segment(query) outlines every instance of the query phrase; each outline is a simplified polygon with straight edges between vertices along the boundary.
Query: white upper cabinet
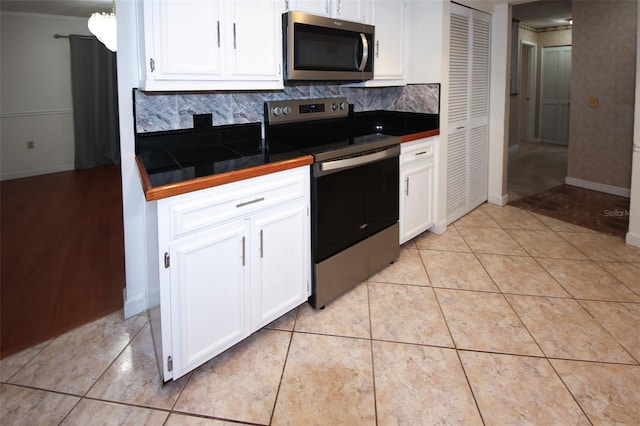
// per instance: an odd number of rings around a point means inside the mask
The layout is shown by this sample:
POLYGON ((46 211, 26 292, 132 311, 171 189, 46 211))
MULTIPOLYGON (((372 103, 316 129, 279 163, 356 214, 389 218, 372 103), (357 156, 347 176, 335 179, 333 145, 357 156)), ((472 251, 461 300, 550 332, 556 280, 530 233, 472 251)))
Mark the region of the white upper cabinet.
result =
POLYGON ((329 17, 356 22, 371 23, 370 18, 370 5, 372 0, 288 0, 289 10, 302 11, 316 15, 329 17))
POLYGON ((375 40, 374 52, 375 56, 374 75, 374 80, 395 80, 399 83, 404 83, 404 46, 405 24, 404 9, 405 11, 405 2, 401 0, 375 0, 374 6, 375 40))
POLYGON ((445 1, 407 1, 406 24, 407 33, 405 45, 405 79, 407 84, 441 83, 443 79, 442 67, 443 61, 443 32, 445 17, 444 11, 445 1))
POLYGON ((145 0, 141 3, 142 11, 142 28, 138 31, 143 41, 140 60, 140 89, 145 90, 234 90, 283 89, 282 70, 282 32, 281 15, 286 8, 283 0, 206 1, 174 0, 145 0))

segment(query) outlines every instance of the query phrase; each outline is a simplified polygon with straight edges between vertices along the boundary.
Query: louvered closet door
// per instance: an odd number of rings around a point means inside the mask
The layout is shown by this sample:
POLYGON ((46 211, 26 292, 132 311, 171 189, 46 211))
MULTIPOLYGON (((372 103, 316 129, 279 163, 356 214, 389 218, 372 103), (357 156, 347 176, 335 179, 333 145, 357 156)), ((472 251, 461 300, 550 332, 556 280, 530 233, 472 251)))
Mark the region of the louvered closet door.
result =
POLYGON ((449 127, 447 151, 447 222, 451 223, 487 200, 488 166, 488 124, 490 15, 454 4, 452 4, 450 22, 449 112, 449 127))

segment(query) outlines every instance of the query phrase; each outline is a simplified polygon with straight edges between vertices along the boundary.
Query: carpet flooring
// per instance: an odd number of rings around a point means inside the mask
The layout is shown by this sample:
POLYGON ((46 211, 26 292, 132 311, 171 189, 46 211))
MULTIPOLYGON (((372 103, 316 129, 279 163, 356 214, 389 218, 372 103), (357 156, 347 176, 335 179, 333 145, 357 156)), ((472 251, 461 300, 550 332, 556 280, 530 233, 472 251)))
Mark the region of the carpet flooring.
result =
POLYGON ((563 184, 541 192, 513 201, 508 204, 542 215, 552 217, 573 224, 611 235, 624 238, 628 229, 629 215, 629 199, 623 197, 563 184))

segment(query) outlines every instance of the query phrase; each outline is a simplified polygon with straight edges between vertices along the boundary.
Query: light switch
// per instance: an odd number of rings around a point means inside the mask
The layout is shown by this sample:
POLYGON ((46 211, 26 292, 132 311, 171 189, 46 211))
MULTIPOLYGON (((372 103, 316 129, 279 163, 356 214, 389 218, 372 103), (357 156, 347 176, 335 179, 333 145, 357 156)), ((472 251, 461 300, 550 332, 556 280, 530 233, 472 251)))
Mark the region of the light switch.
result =
POLYGON ((599 99, 596 97, 590 97, 589 100, 589 107, 592 108, 597 108, 599 103, 599 99))

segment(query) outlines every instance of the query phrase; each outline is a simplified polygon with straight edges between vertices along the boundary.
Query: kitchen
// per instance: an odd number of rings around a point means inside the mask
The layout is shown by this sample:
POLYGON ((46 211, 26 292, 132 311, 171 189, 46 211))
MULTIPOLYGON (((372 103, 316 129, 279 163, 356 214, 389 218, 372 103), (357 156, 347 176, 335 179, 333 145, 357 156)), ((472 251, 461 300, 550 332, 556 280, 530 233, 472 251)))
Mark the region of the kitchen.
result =
MULTIPOLYGON (((130 191, 135 191, 135 200, 139 199, 141 196, 140 184, 136 168, 131 168, 133 159, 133 148, 129 153, 129 169, 123 168, 123 176, 128 179, 126 181, 129 186, 130 191)), ((135 209, 131 210, 132 204, 129 204, 129 209, 128 211, 129 217, 139 218, 140 210, 136 209, 134 204, 134 208, 135 209)), ((127 226, 129 227, 129 233, 136 235, 136 233, 141 232, 142 228, 137 227, 133 224, 129 223, 127 226)), ((123 42, 119 44, 123 47, 121 49, 121 53, 127 51, 127 46, 123 46, 123 42)), ((129 273, 133 273, 135 279, 135 266, 133 269, 128 267, 129 273)), ((129 124, 132 125, 128 128, 133 128, 133 124, 131 120, 132 114, 129 114, 129 124)), ((179 101, 175 99, 171 99, 167 101, 173 104, 179 101)), ((131 95, 129 91, 127 91, 126 95, 129 96, 131 95)), ((126 97, 121 97, 121 99, 129 99, 126 97)), ((131 144, 134 142, 130 139, 129 143, 131 144)), ((140 294, 134 292, 133 295, 140 294)), ((132 300, 133 301, 137 300, 134 297, 132 300)), ((364 90, 362 89, 352 89, 355 90, 364 90)), ((135 287, 131 289, 135 291, 135 287)), ((131 290, 129 288, 128 287, 127 291, 131 290)), ((204 111, 197 111, 200 112, 206 112, 204 111)), ((374 91, 378 91, 375 88, 374 91)), ((189 127, 188 125, 183 127, 189 127)), ((135 286, 135 281, 133 285, 135 286)), ((175 118, 175 114, 173 117, 175 118)))

